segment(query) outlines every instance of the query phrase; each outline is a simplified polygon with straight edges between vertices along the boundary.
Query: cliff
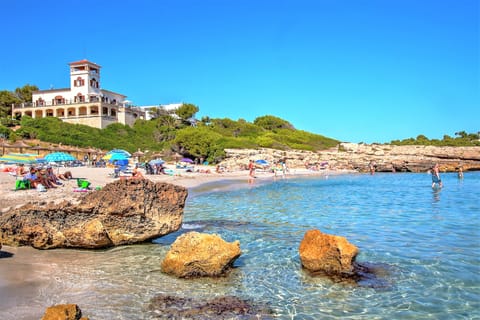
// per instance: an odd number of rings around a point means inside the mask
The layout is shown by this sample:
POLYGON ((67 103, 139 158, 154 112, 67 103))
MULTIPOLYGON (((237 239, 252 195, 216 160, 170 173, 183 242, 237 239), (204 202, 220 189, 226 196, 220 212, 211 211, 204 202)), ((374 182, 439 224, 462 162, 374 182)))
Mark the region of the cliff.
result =
POLYGON ((403 146, 372 144, 341 143, 337 147, 327 150, 316 152, 293 150, 286 151, 263 148, 258 150, 248 149, 226 149, 226 158, 221 165, 234 169, 246 166, 249 159, 265 159, 271 163, 286 160, 289 168, 303 168, 307 167, 319 169, 326 168, 344 170, 353 170, 361 172, 369 171, 369 165, 373 164, 378 172, 390 172, 394 170, 404 172, 424 172, 430 169, 434 163, 439 163, 441 170, 445 172, 456 171, 461 166, 466 171, 480 170, 480 147, 459 147, 413 146, 403 146))

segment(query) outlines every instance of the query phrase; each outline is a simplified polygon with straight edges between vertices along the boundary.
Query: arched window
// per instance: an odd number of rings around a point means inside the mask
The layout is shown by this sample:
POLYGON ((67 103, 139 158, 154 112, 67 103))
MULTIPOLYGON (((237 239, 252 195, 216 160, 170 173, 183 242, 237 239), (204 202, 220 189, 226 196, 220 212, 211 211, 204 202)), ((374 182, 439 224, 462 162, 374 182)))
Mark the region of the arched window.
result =
POLYGON ((98 81, 94 78, 93 77, 90 81, 90 86, 94 88, 99 88, 99 86, 98 81))
POLYGON ((83 78, 79 77, 75 80, 74 81, 74 85, 75 87, 79 87, 84 86, 85 82, 83 78))
POLYGON ((79 102, 85 102, 85 97, 80 93, 78 93, 77 96, 74 97, 74 102, 78 103, 79 102))

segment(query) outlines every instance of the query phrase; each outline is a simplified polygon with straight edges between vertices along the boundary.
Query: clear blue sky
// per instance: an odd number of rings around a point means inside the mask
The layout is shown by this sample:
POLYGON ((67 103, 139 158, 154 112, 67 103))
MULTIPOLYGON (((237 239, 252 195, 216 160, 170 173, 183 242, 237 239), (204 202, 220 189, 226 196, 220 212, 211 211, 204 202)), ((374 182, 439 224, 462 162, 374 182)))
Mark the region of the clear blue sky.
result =
POLYGON ((41 89, 69 87, 69 62, 87 59, 102 66, 101 86, 105 89, 124 94, 136 105, 150 105, 183 102, 193 103, 201 108, 198 116, 253 120, 259 116, 271 114, 290 121, 296 128, 351 142, 387 142, 423 134, 432 139, 464 130, 470 133, 480 131, 479 66, 479 0, 292 0, 288 1, 230 0, 158 0, 88 1, 17 0, 1 2, 0 90, 13 90, 28 83, 37 85, 41 89))

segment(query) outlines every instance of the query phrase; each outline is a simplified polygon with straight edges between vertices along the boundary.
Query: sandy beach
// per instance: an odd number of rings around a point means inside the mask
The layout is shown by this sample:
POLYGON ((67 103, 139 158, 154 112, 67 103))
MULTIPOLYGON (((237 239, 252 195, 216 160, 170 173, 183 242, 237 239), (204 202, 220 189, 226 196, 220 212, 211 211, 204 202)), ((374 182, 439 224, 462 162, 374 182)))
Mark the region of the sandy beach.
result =
MULTIPOLYGON (((129 178, 127 177, 113 178, 113 168, 102 168, 83 166, 81 167, 62 167, 53 169, 55 173, 62 173, 69 171, 73 174, 73 179, 61 182, 64 184, 54 189, 49 189, 45 192, 39 192, 33 189, 29 190, 21 190, 15 191, 15 183, 16 177, 7 172, 0 172, 0 209, 3 211, 30 202, 36 203, 55 202, 59 202, 65 200, 73 201, 77 198, 85 194, 84 192, 76 192, 77 184, 76 178, 82 178, 91 182, 91 189, 93 190, 98 187, 102 187, 107 184, 121 178, 129 178)), ((168 165, 166 166, 175 172, 173 175, 146 175, 144 170, 140 169, 144 177, 155 182, 166 182, 183 186, 189 189, 195 188, 205 184, 223 181, 229 181, 233 183, 243 183, 248 184, 264 182, 271 180, 284 178, 282 175, 269 172, 257 171, 255 175, 256 179, 249 179, 249 175, 247 170, 242 170, 220 173, 215 173, 215 167, 211 166, 195 166, 195 172, 187 172, 183 170, 175 170, 174 165, 168 165)), ((310 175, 328 175, 341 173, 338 171, 315 171, 299 168, 292 168, 285 176, 285 178, 310 175)))

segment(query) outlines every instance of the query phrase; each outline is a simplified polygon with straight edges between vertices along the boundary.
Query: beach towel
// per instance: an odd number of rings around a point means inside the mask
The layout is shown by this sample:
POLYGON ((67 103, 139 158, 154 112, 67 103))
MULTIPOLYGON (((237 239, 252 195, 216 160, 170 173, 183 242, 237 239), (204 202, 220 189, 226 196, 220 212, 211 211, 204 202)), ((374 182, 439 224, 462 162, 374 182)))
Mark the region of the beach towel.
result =
POLYGON ((30 181, 28 180, 16 180, 15 189, 16 190, 25 190, 30 189, 30 181))
POLYGON ((88 187, 89 187, 91 183, 88 181, 84 179, 79 179, 81 178, 77 179, 77 186, 80 188, 84 189, 88 189, 88 187))

